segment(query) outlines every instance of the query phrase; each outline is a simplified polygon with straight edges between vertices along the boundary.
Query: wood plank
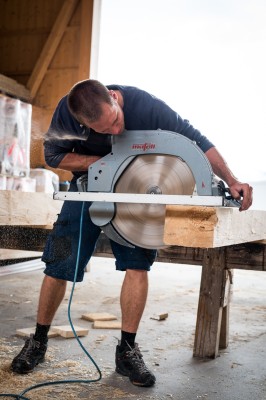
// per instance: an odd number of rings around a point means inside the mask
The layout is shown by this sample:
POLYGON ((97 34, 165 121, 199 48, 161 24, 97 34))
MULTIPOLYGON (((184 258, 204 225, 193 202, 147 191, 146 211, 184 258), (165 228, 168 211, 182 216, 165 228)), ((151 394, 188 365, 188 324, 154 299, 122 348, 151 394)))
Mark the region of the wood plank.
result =
POLYGON ((207 358, 215 358, 218 354, 222 315, 222 300, 224 297, 225 284, 226 280, 225 259, 225 248, 213 249, 205 250, 202 271, 200 290, 195 337, 193 355, 194 357, 207 358))
POLYGON ((168 318, 168 313, 159 313, 161 314, 156 314, 149 318, 155 320, 160 321, 164 320, 168 318))
POLYGON ((82 315, 82 319, 93 322, 96 321, 108 321, 117 320, 117 318, 115 315, 108 313, 87 313, 82 315))
MULTIPOLYGON (((30 193, 28 192, 6 191, 0 191, 0 225, 12 225, 27 226, 32 225, 52 227, 58 213, 60 212, 62 205, 62 201, 53 200, 52 194, 37 192, 30 193)), ((0 246, 1 248, 6 246, 0 246)))
MULTIPOLYGON (((53 326, 53 330, 59 334, 61 336, 65 338, 74 338, 75 336, 70 325, 62 325, 60 326, 53 326)), ((75 326, 74 324, 74 326, 77 336, 87 336, 89 332, 89 330, 85 328, 79 326, 75 326)))
POLYGON ((63 36, 64 32, 77 5, 78 0, 65 0, 61 9, 56 19, 49 36, 43 48, 39 58, 26 85, 30 91, 31 97, 34 99, 41 83, 52 59, 63 36))
POLYGON ((225 285, 225 287, 223 291, 225 297, 221 300, 223 304, 222 315, 219 344, 219 349, 224 349, 228 347, 229 341, 229 328, 230 306, 230 301, 232 296, 233 290, 233 272, 232 270, 228 270, 224 273, 226 273, 226 277, 224 281, 225 285))
MULTIPOLYGON (((48 109, 52 115, 60 99, 68 93, 70 89, 77 81, 77 74, 78 68, 73 66, 69 68, 49 69, 45 75, 36 95, 36 103, 41 107, 45 107, 48 103, 49 107, 48 109), (49 88, 49 90, 46 89, 49 88)), ((61 170, 57 168, 58 174, 61 170)))
MULTIPOLYGON (((44 246, 52 226, 46 226, 38 227, 37 225, 33 226, 0 226, 0 248, 15 249, 37 251, 43 251, 44 246)), ((236 269, 266 271, 266 244, 254 243, 245 243, 226 247, 226 269, 236 269)), ((204 253, 205 250, 201 248, 196 248, 176 246, 172 246, 164 249, 159 249, 156 261, 161 262, 194 265, 202 265, 204 253)), ((114 257, 111 249, 110 242, 104 233, 101 233, 93 256, 113 258, 114 257)))
POLYGON ((266 271, 266 245, 257 243, 248 243, 227 247, 226 250, 226 254, 227 260, 226 262, 227 268, 250 270, 266 271))
POLYGON ((26 87, 19 83, 15 80, 0 74, 0 92, 4 93, 11 96, 27 102, 31 102, 31 97, 30 92, 26 87))
POLYGON ((225 349, 228 347, 229 341, 229 318, 230 312, 229 314, 230 309, 230 305, 228 302, 228 305, 222 308, 222 317, 220 330, 219 349, 225 349))
POLYGON ((0 247, 0 260, 11 260, 29 258, 36 258, 41 257, 42 253, 43 252, 30 251, 6 249, 1 249, 0 247))
MULTIPOLYGON (((266 245, 258 243, 244 243, 242 244, 234 245, 226 247, 226 268, 240 269, 249 270, 266 271, 266 245)), ((156 261, 160 262, 175 263, 193 265, 202 265, 205 250, 202 248, 197 248, 178 246, 170 246, 170 247, 159 249, 157 255, 156 261)), ((97 243, 94 255, 101 257, 108 257, 113 258, 113 255, 110 244, 109 239, 102 233, 97 243)))
MULTIPOLYGON (((51 120, 53 112, 37 106, 32 106, 32 116, 31 131, 30 154, 30 162, 31 168, 38 168, 42 167, 47 168, 44 158, 44 149, 43 145, 45 133, 48 130, 51 120)), ((58 171, 55 172, 58 173, 58 171)))
MULTIPOLYGON (((76 71, 75 77, 75 81, 77 81, 77 75, 79 64, 79 46, 77 45, 80 41, 80 16, 76 24, 73 25, 73 20, 74 16, 72 16, 70 21, 64 32, 63 38, 62 39, 49 66, 47 74, 52 71, 57 72, 57 74, 62 72, 66 69, 70 69, 74 68, 76 71)), ((49 101, 49 109, 52 105, 49 101)), ((45 81, 44 79, 42 85, 45 81)), ((56 80, 53 81, 56 83, 56 80)), ((49 96, 49 93, 46 94, 49 96)))
POLYGON ((262 240, 266 238, 266 211, 254 210, 249 210, 241 212, 236 208, 222 207, 184 206, 168 205, 166 209, 164 236, 164 243, 167 245, 175 245, 189 247, 212 248, 250 242, 258 240, 262 240))
MULTIPOLYGON (((16 335, 19 336, 26 337, 30 337, 30 335, 35 334, 36 327, 31 327, 29 328, 25 328, 17 329, 16 331, 16 335)), ((48 333, 48 338, 53 338, 59 336, 59 333, 51 327, 48 333)))
POLYGON ((121 329, 121 325, 122 326, 120 321, 95 321, 92 326, 95 329, 121 329))
POLYGON ((79 63, 78 76, 78 80, 88 79, 90 75, 90 65, 91 49, 92 27, 93 4, 93 0, 81 0, 81 10, 80 33, 80 42, 79 63))
POLYGON ((266 239, 262 240, 256 241, 255 242, 262 244, 266 244, 266 239))
POLYGON ((25 226, 0 226, 0 248, 13 249, 18 249, 28 251, 38 251, 42 252, 46 241, 50 231, 50 229, 36 228, 25 226))

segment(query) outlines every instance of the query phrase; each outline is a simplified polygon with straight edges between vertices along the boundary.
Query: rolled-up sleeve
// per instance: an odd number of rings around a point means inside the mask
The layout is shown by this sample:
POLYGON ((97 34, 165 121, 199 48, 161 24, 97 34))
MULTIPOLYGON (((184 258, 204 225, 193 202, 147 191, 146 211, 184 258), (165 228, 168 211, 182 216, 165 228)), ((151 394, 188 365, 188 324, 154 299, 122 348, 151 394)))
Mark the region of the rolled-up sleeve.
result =
POLYGON ((62 160, 65 156, 66 154, 71 153, 73 149, 72 145, 69 147, 61 146, 57 143, 50 141, 45 141, 44 144, 44 151, 45 161, 47 165, 53 168, 57 168, 62 160))
POLYGON ((44 145, 44 155, 46 163, 51 167, 57 168, 62 160, 66 154, 71 153, 74 149, 80 134, 81 129, 79 123, 71 115, 68 109, 67 104, 66 97, 64 97, 59 103, 54 113, 49 129, 45 136, 44 145))

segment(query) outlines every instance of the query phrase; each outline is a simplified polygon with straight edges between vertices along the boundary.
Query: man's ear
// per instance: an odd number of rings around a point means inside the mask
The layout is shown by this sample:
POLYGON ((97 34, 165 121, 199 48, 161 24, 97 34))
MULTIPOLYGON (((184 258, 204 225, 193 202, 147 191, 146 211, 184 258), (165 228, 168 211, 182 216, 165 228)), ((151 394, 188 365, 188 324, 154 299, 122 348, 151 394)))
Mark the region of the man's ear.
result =
POLYGON ((116 102, 118 100, 118 96, 116 92, 113 90, 109 90, 110 95, 116 102))

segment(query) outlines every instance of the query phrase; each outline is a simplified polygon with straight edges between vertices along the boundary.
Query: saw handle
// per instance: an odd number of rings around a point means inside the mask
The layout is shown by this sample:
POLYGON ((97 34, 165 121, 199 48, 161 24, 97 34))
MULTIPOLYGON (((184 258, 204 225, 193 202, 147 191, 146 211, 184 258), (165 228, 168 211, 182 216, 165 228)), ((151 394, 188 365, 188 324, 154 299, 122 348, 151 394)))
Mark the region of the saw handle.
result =
MULTIPOLYGON (((232 196, 229 188, 224 185, 226 184, 222 181, 219 181, 218 184, 218 188, 220 192, 220 195, 224 196, 227 201, 232 202, 232 205, 239 207, 241 207, 242 203, 242 200, 238 200, 236 199, 232 196)), ((243 191, 240 192, 241 197, 243 197, 243 191)))

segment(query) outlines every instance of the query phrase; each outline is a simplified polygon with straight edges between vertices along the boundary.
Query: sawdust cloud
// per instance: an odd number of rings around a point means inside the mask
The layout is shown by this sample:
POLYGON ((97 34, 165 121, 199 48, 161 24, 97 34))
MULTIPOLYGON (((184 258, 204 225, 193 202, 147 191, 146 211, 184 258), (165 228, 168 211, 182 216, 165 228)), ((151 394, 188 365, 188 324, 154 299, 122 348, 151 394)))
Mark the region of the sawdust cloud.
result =
POLYGON ((42 129, 41 123, 37 121, 32 121, 31 132, 31 139, 36 140, 42 140, 44 141, 49 139, 50 138, 54 140, 87 140, 88 135, 84 134, 84 137, 79 134, 75 134, 65 131, 67 132, 60 132, 60 135, 57 131, 49 132, 48 134, 47 130, 42 129))

